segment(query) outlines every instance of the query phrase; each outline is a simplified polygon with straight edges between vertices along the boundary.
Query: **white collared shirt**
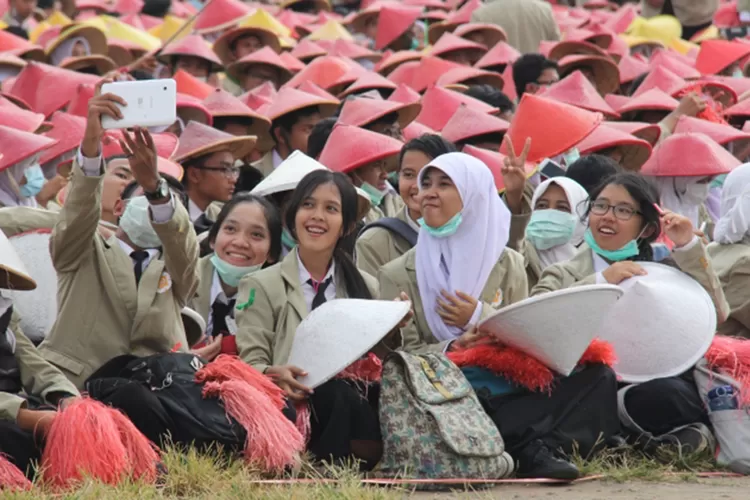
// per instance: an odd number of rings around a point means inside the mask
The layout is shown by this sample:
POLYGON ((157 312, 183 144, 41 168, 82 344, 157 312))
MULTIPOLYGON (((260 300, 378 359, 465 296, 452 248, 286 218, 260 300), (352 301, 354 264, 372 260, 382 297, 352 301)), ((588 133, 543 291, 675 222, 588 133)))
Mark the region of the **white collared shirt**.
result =
POLYGON ((274 169, 276 169, 283 161, 283 160, 280 156, 275 148, 272 151, 272 164, 274 169))
MULTIPOLYGON (((312 303, 317 292, 314 287, 307 282, 312 278, 302 262, 298 253, 297 255, 299 274, 299 278, 308 312, 312 311, 312 303)), ((336 296, 335 269, 335 262, 332 263, 322 282, 324 282, 330 278, 332 280, 325 290, 324 295, 327 301, 334 299, 336 296)))
MULTIPOLYGON (((214 269, 213 273, 212 284, 210 292, 210 305, 213 306, 217 301, 223 304, 229 304, 229 300, 236 300, 236 294, 231 297, 227 297, 223 290, 219 276, 217 271, 214 269)), ((210 309, 208 317, 206 333, 210 337, 213 333, 213 315, 210 309)), ((230 313, 229 317, 234 318, 234 309, 230 313)))
POLYGON ((205 213, 194 203, 192 199, 188 198, 188 209, 189 215, 191 222, 195 222, 200 216, 205 213))
MULTIPOLYGON (((148 257, 142 262, 142 267, 141 271, 143 274, 150 263, 159 253, 159 249, 144 249, 148 253, 148 257)), ((130 257, 135 267, 136 261, 130 255, 136 250, 129 245, 117 237, 117 241, 121 249, 130 257)))

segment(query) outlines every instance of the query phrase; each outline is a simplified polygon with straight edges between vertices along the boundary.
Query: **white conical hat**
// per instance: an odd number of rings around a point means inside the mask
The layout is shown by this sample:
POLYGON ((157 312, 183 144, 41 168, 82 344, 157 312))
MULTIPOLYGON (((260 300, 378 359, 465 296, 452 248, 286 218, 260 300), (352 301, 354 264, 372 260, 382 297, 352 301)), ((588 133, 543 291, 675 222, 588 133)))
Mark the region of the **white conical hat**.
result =
POLYGON ((408 313, 411 306, 410 302, 355 299, 336 299, 326 302, 309 314, 297 328, 287 364, 294 365, 306 371, 308 375, 298 380, 312 389, 332 378, 369 351, 402 321, 408 313))
POLYGON ((36 231, 17 235, 10 238, 9 243, 20 258, 19 265, 32 270, 30 275, 37 284, 37 288, 32 291, 11 291, 15 311, 21 316, 21 327, 27 337, 37 343, 43 340, 51 329, 57 316, 57 275, 52 263, 50 252, 50 241, 51 233, 47 231, 36 231))
MULTIPOLYGON (((252 189, 251 193, 256 195, 265 197, 276 193, 294 190, 302 179, 308 174, 316 170, 328 170, 324 165, 296 149, 289 157, 280 164, 264 179, 252 189)), ((371 208, 371 202, 369 196, 364 191, 359 188, 355 188, 359 197, 358 204, 358 219, 363 218, 371 208)))
POLYGON ((0 231, 0 288, 18 290, 33 290, 37 286, 35 281, 31 276, 26 267, 11 243, 2 231, 0 231))
POLYGON ((516 348, 537 359, 551 369, 566 376, 571 373, 592 341, 597 335, 604 320, 611 312, 612 308, 624 293, 619 287, 612 285, 585 285, 552 292, 526 299, 503 308, 482 322, 478 327, 510 347, 516 348))
POLYGON ((202 338, 206 329, 206 321, 194 310, 185 306, 181 311, 181 315, 187 339, 190 341, 192 339, 197 341, 202 338))
POLYGON ((623 297, 610 312, 599 333, 600 338, 609 342, 614 346, 618 361, 614 369, 623 382, 638 383, 660 378, 679 375, 692 367, 705 354, 713 339, 717 324, 715 307, 709 295, 698 282, 679 270, 662 264, 637 262, 649 274, 625 280, 620 286, 625 292, 623 297))

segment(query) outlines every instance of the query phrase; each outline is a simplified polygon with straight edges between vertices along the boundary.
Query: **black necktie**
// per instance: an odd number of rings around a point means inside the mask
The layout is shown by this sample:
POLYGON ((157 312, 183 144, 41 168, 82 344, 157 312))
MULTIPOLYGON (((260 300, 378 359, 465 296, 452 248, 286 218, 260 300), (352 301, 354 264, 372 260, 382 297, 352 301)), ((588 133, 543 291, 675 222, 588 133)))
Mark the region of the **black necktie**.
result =
POLYGON ((223 333, 224 334, 230 333, 227 325, 226 318, 232 314, 232 310, 235 305, 235 299, 231 299, 228 304, 217 300, 212 304, 212 330, 211 335, 216 336, 223 333))
POLYGON ((325 292, 327 288, 331 282, 331 277, 319 283, 315 282, 311 277, 307 282, 313 289, 316 293, 313 299, 311 309, 313 310, 321 305, 326 302, 325 292))
POLYGON ((193 224, 196 234, 200 234, 204 232, 209 231, 214 222, 214 221, 208 218, 204 212, 197 218, 193 224))
POLYGON ((149 256, 148 252, 144 250, 138 251, 133 251, 130 256, 134 263, 134 268, 136 283, 138 285, 142 276, 143 272, 143 264, 149 256))

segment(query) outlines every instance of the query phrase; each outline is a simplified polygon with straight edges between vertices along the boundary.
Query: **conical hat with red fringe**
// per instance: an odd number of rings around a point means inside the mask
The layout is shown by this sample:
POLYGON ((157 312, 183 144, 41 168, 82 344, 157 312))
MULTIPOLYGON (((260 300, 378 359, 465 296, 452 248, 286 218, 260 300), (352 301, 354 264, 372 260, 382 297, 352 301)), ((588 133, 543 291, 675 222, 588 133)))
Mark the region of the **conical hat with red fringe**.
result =
POLYGON ((44 61, 46 58, 43 48, 7 31, 0 30, 0 52, 8 52, 14 55, 21 57, 26 60, 44 61))
POLYGON ((629 83, 633 81, 641 75, 650 71, 649 65, 629 55, 625 55, 618 64, 621 85, 629 83))
POLYGON ((180 137, 179 146, 172 159, 176 162, 181 163, 219 151, 230 151, 235 158, 244 158, 255 148, 256 140, 255 136, 234 136, 198 122, 192 121, 187 124, 180 137))
POLYGON ((405 51, 391 52, 384 53, 383 58, 375 65, 374 70, 384 76, 387 76, 401 65, 407 62, 420 60, 422 58, 423 54, 419 52, 408 50, 405 51))
POLYGON ((253 9, 250 5, 238 0, 212 0, 204 5, 194 22, 193 28, 197 33, 202 34, 225 30, 237 24, 242 20, 252 14, 253 9))
POLYGON ((475 65, 476 68, 489 70, 496 69, 500 69, 497 67, 502 67, 513 64, 522 54, 510 45, 504 42, 500 42, 488 51, 475 65))
POLYGON ((50 121, 53 125, 52 129, 46 133, 46 136, 57 141, 55 145, 44 151, 40 158, 39 163, 43 164, 53 159, 78 147, 83 139, 86 126, 86 119, 82 117, 72 115, 61 111, 57 111, 50 117, 50 121))
MULTIPOLYGON (((482 161, 489 167, 492 172, 497 191, 502 194, 505 190, 504 180, 502 174, 503 167, 506 156, 498 152, 493 151, 469 145, 465 145, 462 151, 482 161)), ((537 170, 537 166, 533 163, 527 162, 524 167, 527 179, 535 174, 537 170)))
POLYGON ((426 126, 416 121, 414 121, 406 127, 402 129, 402 133, 406 142, 419 137, 426 134, 437 134, 437 132, 426 126))
POLYGON ((41 135, 25 132, 21 130, 0 125, 0 150, 3 154, 0 157, 0 172, 23 160, 54 146, 59 141, 41 135))
POLYGON ((679 102, 659 89, 654 88, 636 97, 631 98, 622 105, 616 108, 616 111, 622 115, 633 112, 640 111, 659 111, 670 112, 675 110, 679 104, 679 102))
POLYGON ((291 87, 296 87, 305 81, 310 81, 322 88, 327 90, 335 84, 343 76, 347 74, 351 70, 351 66, 344 59, 330 56, 324 56, 315 59, 304 69, 298 73, 286 84, 291 87))
POLYGON ((165 49, 162 50, 157 58, 162 64, 170 64, 172 57, 177 56, 190 56, 199 58, 210 63, 211 67, 210 71, 218 71, 223 67, 221 61, 202 37, 198 35, 190 35, 168 45, 165 49))
POLYGON ((656 145, 661 135, 661 129, 659 125, 642 122, 633 122, 611 121, 606 123, 607 127, 616 129, 644 140, 649 143, 652 147, 656 145))
POLYGON ((402 142, 388 136, 357 127, 339 123, 335 125, 318 161, 331 170, 344 173, 351 172, 361 167, 380 160, 386 160, 386 171, 392 171, 398 169, 398 156, 403 145, 402 142), (351 144, 357 146, 342 148, 341 144, 351 144))
POLYGON ((229 93, 221 89, 215 89, 215 91, 206 98, 203 103, 212 115, 214 119, 221 117, 236 117, 247 118, 251 120, 250 126, 248 128, 248 135, 257 136, 256 148, 262 152, 268 151, 273 148, 275 143, 270 134, 271 123, 268 118, 256 112, 247 106, 240 100, 229 93))
POLYGON ((48 116, 66 106, 71 100, 80 84, 95 84, 101 78, 96 75, 85 74, 59 68, 40 63, 30 62, 20 73, 9 93, 27 103, 32 110, 48 116), (49 91, 54 88, 54 92, 49 91))
POLYGON ((696 69, 704 75, 710 75, 717 74, 734 64, 750 56, 750 44, 740 42, 723 40, 707 40, 702 43, 696 62, 696 69))
POLYGON ((717 83, 722 84, 732 89, 736 95, 741 96, 746 92, 750 91, 750 78, 737 78, 712 75, 710 76, 705 76, 697 81, 701 83, 707 82, 708 83, 717 83))
POLYGON ((440 38, 434 46, 429 50, 429 54, 432 56, 442 57, 452 52, 461 51, 470 51, 477 54, 480 57, 486 53, 488 49, 485 46, 457 36, 449 32, 445 32, 440 38))
POLYGON ((211 126, 213 123, 213 118, 210 112, 201 101, 203 100, 187 94, 182 94, 178 92, 176 98, 177 115, 184 121, 196 121, 211 126))
POLYGON ((652 69, 653 70, 659 67, 666 68, 681 78, 686 79, 696 79, 701 76, 700 72, 693 67, 678 59, 673 53, 666 50, 660 50, 651 56, 649 64, 652 69))
POLYGON ((395 90, 398 86, 389 80, 374 72, 367 72, 350 85, 341 95, 342 98, 351 94, 360 93, 373 89, 380 90, 384 90, 390 92, 395 90))
POLYGON ((304 62, 308 63, 315 58, 326 55, 327 51, 315 42, 305 39, 299 42, 291 51, 291 55, 304 62))
POLYGON ((484 41, 481 43, 488 49, 490 49, 501 42, 507 42, 507 34, 500 26, 488 23, 477 23, 471 22, 457 27, 453 32, 454 35, 465 38, 473 34, 481 34, 484 41))
POLYGON ((398 114, 398 121, 401 128, 405 127, 415 119, 421 110, 421 105, 417 103, 407 104, 384 100, 380 100, 360 97, 355 97, 345 101, 338 118, 339 123, 360 127, 364 127, 390 114, 394 113, 398 114))
POLYGON ((380 8, 378 27, 374 47, 377 51, 385 48, 400 36, 408 31, 415 22, 419 19, 422 12, 422 8, 403 5, 396 3, 386 3, 380 8))
POLYGON ((469 140, 476 137, 489 134, 504 134, 507 130, 510 124, 506 121, 495 116, 472 109, 464 105, 461 105, 442 129, 441 134, 444 138, 452 142, 457 143, 469 140))
MULTIPOLYGON (((542 97, 529 94, 524 94, 517 108, 506 135, 511 141, 516 152, 522 151, 527 138, 531 138, 531 144, 527 161, 535 162, 562 154, 569 150, 586 138, 599 124, 602 120, 602 115, 588 111, 563 103, 542 97), (546 126, 539 128, 539 120, 543 120, 546 126)), ((507 154, 505 141, 500 149, 500 153, 507 154)))
POLYGON ((592 55, 604 57, 609 57, 608 53, 603 49, 597 45, 586 41, 579 41, 568 40, 564 41, 558 42, 551 47, 547 56, 550 59, 555 60, 559 60, 568 55, 592 55))
POLYGON ((504 89, 505 82, 501 74, 466 66, 461 66, 449 70, 439 77, 436 84, 440 86, 467 85, 489 85, 499 90, 504 89))
POLYGON ((599 112, 610 118, 619 118, 619 115, 601 96, 596 89, 580 71, 575 71, 568 76, 544 90, 540 95, 544 97, 552 99, 579 107, 590 111, 599 112))
POLYGON ((240 81, 244 73, 251 67, 255 65, 261 65, 270 66, 279 71, 282 83, 288 81, 292 76, 292 72, 288 69, 286 64, 276 52, 269 47, 264 47, 245 56, 239 60, 229 65, 226 70, 228 75, 236 81, 240 81))
POLYGON ((283 116, 302 109, 316 106, 324 117, 331 116, 336 112, 339 103, 338 100, 331 100, 319 97, 297 89, 291 88, 287 86, 281 89, 274 100, 264 113, 272 122, 283 116))
POLYGON ((741 163, 738 159, 705 134, 697 133, 678 133, 666 138, 655 148, 651 157, 640 170, 643 175, 662 177, 702 177, 726 174, 741 163))
POLYGON ((409 104, 421 101, 421 95, 417 92, 412 89, 408 85, 400 84, 389 97, 388 100, 398 102, 409 104))
POLYGON ((624 169, 631 171, 638 171, 650 156, 652 149, 651 144, 644 140, 614 128, 609 127, 607 122, 603 122, 587 137, 576 146, 581 155, 591 154, 595 154, 600 151, 615 147, 617 147, 622 154, 623 157, 620 163, 624 169))
POLYGON ((480 112, 493 113, 498 110, 490 106, 483 102, 455 91, 439 87, 431 87, 425 93, 422 99, 422 111, 419 115, 416 120, 422 124, 427 126, 436 131, 441 131, 461 105, 464 104, 480 112))
POLYGON ((201 100, 204 99, 213 92, 214 87, 202 81, 183 70, 179 69, 174 73, 173 78, 176 83, 177 92, 184 94, 189 95, 201 100))
MULTIPOLYGON (((0 125, 15 128, 24 132, 33 133, 39 132, 41 127, 45 124, 45 115, 26 110, 15 105, 9 100, 4 98, 0 98, 0 125)), ((50 129, 47 125, 46 129, 50 129)))
POLYGON ((730 143, 735 143, 735 151, 743 149, 750 144, 750 134, 725 124, 717 123, 712 122, 698 118, 686 116, 681 116, 678 120, 673 133, 702 133, 709 137, 721 146, 726 146, 730 143))
POLYGON ((588 68, 593 72, 596 86, 600 94, 603 95, 614 92, 619 88, 620 84, 619 70, 616 64, 611 58, 599 56, 583 55, 571 55, 565 57, 559 61, 559 67, 560 75, 563 77, 577 69, 588 68))

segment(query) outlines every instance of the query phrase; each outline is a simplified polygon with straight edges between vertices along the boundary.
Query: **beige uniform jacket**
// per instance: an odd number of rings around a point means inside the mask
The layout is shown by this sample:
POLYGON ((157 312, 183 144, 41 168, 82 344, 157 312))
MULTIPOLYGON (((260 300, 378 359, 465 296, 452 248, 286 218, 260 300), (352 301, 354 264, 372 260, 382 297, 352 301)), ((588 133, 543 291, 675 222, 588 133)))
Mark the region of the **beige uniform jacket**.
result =
MULTIPOLYGON (((357 264, 360 269, 374 276, 376 276, 381 266, 403 255, 412 247, 406 239, 385 228, 376 227, 368 230, 359 237, 356 243, 356 248, 357 264)), ((407 208, 405 207, 396 214, 395 218, 400 220, 408 224, 408 219, 407 208)))
MULTIPOLYGON (((671 0, 673 10, 674 14, 683 26, 693 27, 701 25, 712 21, 713 17, 717 10, 719 5, 719 0, 671 0)), ((663 5, 659 7, 654 7, 646 0, 641 0, 641 15, 646 18, 653 17, 662 14, 663 5)))
POLYGON ((724 294, 730 308, 729 319, 718 328, 718 333, 731 336, 739 336, 750 338, 750 245, 742 243, 730 244, 711 243, 708 247, 708 252, 711 257, 713 266, 721 282, 724 294))
POLYGON ((508 43, 522 53, 537 53, 541 41, 560 41, 560 32, 553 16, 552 9, 549 3, 539 0, 491 0, 472 13, 471 21, 477 23, 488 23, 498 25, 507 33, 508 43))

